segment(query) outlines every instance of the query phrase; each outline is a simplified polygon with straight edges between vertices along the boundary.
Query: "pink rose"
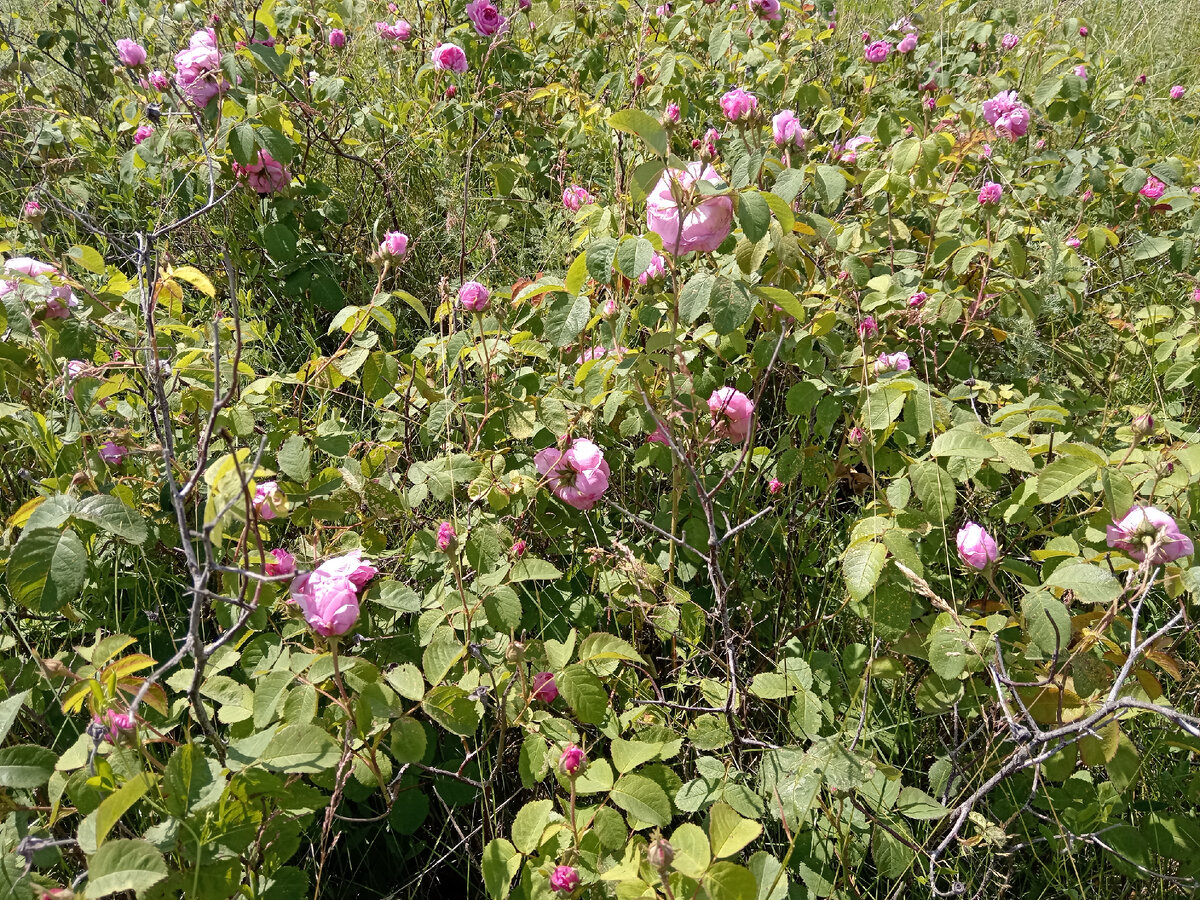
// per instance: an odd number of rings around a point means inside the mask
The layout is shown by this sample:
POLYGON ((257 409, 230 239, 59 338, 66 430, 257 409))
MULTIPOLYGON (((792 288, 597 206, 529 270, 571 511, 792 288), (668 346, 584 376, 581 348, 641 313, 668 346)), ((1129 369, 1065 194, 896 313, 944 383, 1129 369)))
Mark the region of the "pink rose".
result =
POLYGON ((345 634, 355 623, 359 615, 358 591, 377 573, 375 567, 361 561, 361 551, 354 551, 321 564, 314 571, 297 576, 291 583, 291 599, 297 604, 312 629, 325 636, 345 634))
POLYGON ((398 231, 391 231, 386 233, 378 249, 379 256, 395 261, 402 260, 407 254, 409 239, 407 235, 398 231))
POLYGON ((468 311, 482 313, 490 306, 490 291, 485 285, 475 281, 467 281, 460 288, 458 292, 458 299, 461 306, 468 311))
POLYGON ((546 478, 552 491, 559 500, 577 509, 590 510, 609 487, 610 470, 599 447, 587 438, 576 438, 565 452, 553 447, 545 448, 537 453, 534 460, 537 471, 546 478))
POLYGON ((489 37, 499 33, 503 33, 507 28, 507 18, 501 14, 491 0, 472 0, 466 7, 466 13, 473 25, 477 34, 482 37, 489 37))
POLYGON ((920 308, 928 298, 928 295, 922 291, 918 291, 911 295, 907 302, 908 307, 913 309, 920 308))
POLYGON ((732 122, 743 122, 750 118, 757 109, 758 102, 755 96, 741 88, 736 88, 723 95, 720 102, 722 108, 727 119, 732 122))
POLYGON ((747 439, 754 410, 754 403, 747 395, 731 387, 726 386, 718 389, 708 399, 707 404, 714 418, 715 434, 719 437, 727 437, 736 442, 741 442, 747 439))
POLYGON ((135 146, 139 145, 153 134, 155 129, 151 125, 143 124, 136 129, 133 140, 135 146))
POLYGON ((1081 26, 1079 29, 1080 36, 1086 38, 1089 33, 1089 29, 1085 26, 1081 26))
POLYGON ((27 257, 16 257, 4 261, 3 268, 8 271, 33 278, 54 273, 58 270, 55 266, 27 257))
POLYGON ((865 340, 870 337, 876 336, 880 333, 877 324, 872 316, 866 316, 857 324, 857 332, 861 340, 865 340))
POLYGON ((279 489, 276 481, 266 481, 257 485, 253 500, 253 506, 259 518, 266 520, 274 519, 278 514, 287 512, 287 505, 286 498, 279 489))
POLYGON ((527 542, 523 539, 517 539, 510 548, 511 555, 517 558, 523 557, 527 549, 527 542))
POLYGON ((865 48, 864 55, 867 62, 874 64, 880 64, 886 61, 891 51, 891 44, 885 40, 878 40, 871 43, 865 48))
POLYGON ((677 124, 680 119, 680 108, 678 104, 674 102, 669 102, 664 110, 663 119, 663 124, 677 124))
POLYGON ((169 88, 170 82, 166 73, 161 70, 154 70, 146 77, 149 85, 160 92, 165 91, 169 88))
POLYGON ((438 45, 432 52, 431 56, 434 69, 440 71, 449 71, 457 73, 465 73, 469 67, 465 52, 459 47, 452 43, 444 43, 438 45))
POLYGON ((993 205, 999 202, 1002 196, 1002 186, 994 182, 985 182, 978 195, 978 202, 982 205, 993 205))
POLYGON ((1013 141, 1027 132, 1030 118, 1028 111, 1021 102, 1016 91, 1002 91, 982 104, 983 115, 988 124, 993 125, 999 135, 1013 141))
POLYGON ((120 465, 128 454, 128 450, 110 440, 106 442, 99 448, 98 453, 100 457, 106 464, 115 465, 120 465))
POLYGON ((1086 81, 1088 77, 1087 73, 1086 66, 1081 64, 1076 66, 1074 70, 1074 74, 1078 77, 1086 81))
POLYGON ((276 548, 269 552, 264 568, 265 574, 269 576, 281 576, 292 575, 296 570, 296 562, 294 556, 284 549, 276 548))
POLYGON ((644 286, 651 282, 664 277, 666 269, 663 257, 659 253, 654 253, 646 269, 639 275, 637 279, 640 284, 644 286))
POLYGON ((147 56, 146 49, 131 39, 121 38, 116 41, 118 59, 123 66, 131 68, 139 67, 145 63, 147 56))
POLYGON ((550 877, 550 887, 553 892, 568 894, 574 892, 580 883, 580 876, 574 867, 564 865, 556 867, 550 877))
POLYGON ((443 521, 439 526, 436 537, 436 542, 439 549, 443 552, 447 552, 453 549, 457 543, 457 534, 452 524, 447 521, 443 521))
POLYGON ((1014 48, 1020 43, 1020 38, 1016 34, 1010 33, 1006 33, 1001 40, 1001 47, 1006 51, 1014 48))
POLYGON ((998 547, 995 541, 983 527, 973 522, 968 522, 957 532, 956 543, 960 559, 966 564, 978 570, 983 570, 990 564, 995 562, 999 556, 998 547))
POLYGON ((369 563, 361 560, 361 550, 353 550, 341 556, 332 558, 321 565, 317 570, 332 576, 342 576, 348 578, 356 588, 362 588, 373 578, 378 574, 378 569, 369 563))
POLYGON ((236 162, 231 165, 235 176, 258 194, 263 196, 278 192, 288 185, 291 177, 289 171, 265 149, 259 149, 256 161, 244 166, 236 162))
POLYGON ((900 351, 892 354, 882 353, 874 364, 874 370, 877 376, 891 372, 904 372, 909 370, 911 366, 910 360, 906 352, 900 351))
POLYGON ((902 54, 908 54, 914 51, 918 45, 918 37, 916 33, 910 32, 904 36, 897 46, 897 51, 902 54))
POLYGON ((1166 184, 1154 176, 1150 176, 1144 186, 1140 189, 1139 194, 1144 197, 1151 200, 1157 200, 1162 197, 1166 189, 1166 184))
POLYGON ((750 7, 760 19, 771 21, 777 21, 782 18, 781 11, 781 5, 779 0, 750 0, 750 7))
POLYGON ((1171 100, 1176 101, 1181 100, 1185 93, 1185 88, 1181 85, 1176 85, 1170 88, 1169 95, 1171 100))
POLYGON ((570 211, 576 212, 584 206, 594 202, 593 196, 584 188, 578 185, 573 184, 564 189, 562 197, 562 202, 564 207, 570 211))
POLYGON ((344 47, 347 39, 344 29, 333 29, 329 32, 328 39, 328 43, 331 48, 336 49, 340 49, 344 47))
POLYGON ((789 109, 784 109, 775 114, 772 120, 772 134, 774 142, 780 148, 792 146, 803 148, 805 144, 804 130, 794 111, 789 109))
POLYGON ((778 478, 772 478, 768 484, 768 490, 771 495, 777 494, 783 489, 783 484, 778 478))
POLYGON ((1066 239, 1065 243, 1068 248, 1075 249, 1079 248, 1081 246, 1081 242, 1079 238, 1075 237, 1071 237, 1066 239))
POLYGON ((1161 565, 1193 554, 1193 545, 1191 540, 1181 532, 1177 523, 1170 515, 1152 506, 1135 506, 1119 521, 1107 526, 1107 543, 1109 547, 1124 550, 1133 560, 1144 562, 1151 547, 1157 540, 1162 542, 1150 560, 1151 565, 1161 565))
POLYGON ((647 214, 648 228, 662 237, 664 250, 677 255, 693 251, 708 252, 716 250, 729 234, 732 226, 733 206, 731 197, 701 195, 694 188, 700 179, 724 186, 714 168, 695 161, 684 170, 670 168, 665 171, 647 200, 647 214))
POLYGON ((562 752, 559 761, 559 770, 570 778, 579 777, 587 767, 587 759, 584 750, 573 743, 568 743, 562 752))
POLYGON ((553 702, 559 695, 554 676, 551 672, 545 671, 534 674, 532 680, 532 686, 531 699, 541 701, 548 704, 553 702))
POLYGON ((103 718, 97 716, 93 716, 93 723, 104 731, 104 736, 111 744, 116 745, 130 732, 135 729, 135 723, 132 717, 127 713, 122 713, 109 709, 104 712, 103 718))
MULTIPOLYGON (((579 365, 605 357, 610 351, 606 348, 602 346, 595 346, 585 349, 576 359, 574 364, 579 365)), ((611 351, 618 359, 625 354, 631 351, 629 348, 622 345, 616 345, 611 351)))
POLYGON ((220 55, 216 45, 216 36, 212 27, 195 32, 190 39, 188 48, 177 53, 174 58, 176 71, 175 78, 176 86, 186 99, 198 106, 206 106, 228 85, 219 75, 220 55))
POLYGON ((49 297, 45 300, 44 315, 46 319, 65 319, 69 317, 69 310, 79 306, 79 301, 68 285, 59 285, 52 288, 49 297))

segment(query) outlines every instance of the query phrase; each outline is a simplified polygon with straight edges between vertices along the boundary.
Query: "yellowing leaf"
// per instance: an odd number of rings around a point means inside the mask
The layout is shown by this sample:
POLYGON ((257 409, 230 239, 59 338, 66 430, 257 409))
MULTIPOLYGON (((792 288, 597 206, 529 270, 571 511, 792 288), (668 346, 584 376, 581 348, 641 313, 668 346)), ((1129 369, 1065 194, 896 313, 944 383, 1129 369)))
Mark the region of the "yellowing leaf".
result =
POLYGON ((214 286, 209 278, 197 269, 191 266, 183 266, 170 271, 170 277, 184 281, 203 293, 210 297, 215 297, 216 292, 214 286))

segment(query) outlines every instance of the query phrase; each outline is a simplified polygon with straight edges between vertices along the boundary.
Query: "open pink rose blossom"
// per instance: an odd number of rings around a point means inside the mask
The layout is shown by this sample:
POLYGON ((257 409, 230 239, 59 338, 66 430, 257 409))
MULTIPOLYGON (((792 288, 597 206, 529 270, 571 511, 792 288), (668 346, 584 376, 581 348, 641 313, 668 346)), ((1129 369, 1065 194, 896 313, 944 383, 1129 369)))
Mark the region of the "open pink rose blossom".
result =
POLYGON ((664 251, 677 255, 690 252, 713 252, 722 244, 732 228, 733 206, 731 197, 701 195, 694 187, 701 180, 724 186, 714 168, 694 161, 685 170, 667 169, 647 199, 647 227, 662 238, 664 251))
POLYGON ((754 403, 745 393, 728 386, 717 389, 706 402, 714 418, 715 431, 718 436, 725 436, 736 442, 742 442, 747 438, 754 409, 754 403))
POLYGON ((356 551, 325 561, 313 571, 298 576, 291 582, 291 600, 295 602, 314 631, 325 636, 346 634, 359 618, 358 591, 377 573, 377 569, 361 559, 361 551, 356 551))
POLYGON ((534 460, 537 471, 546 478, 552 491, 559 500, 580 510, 590 510, 609 487, 610 470, 599 447, 587 438, 576 438, 565 452, 555 447, 548 447, 538 452, 534 460))
POLYGON ((1161 565, 1194 553, 1193 542, 1182 533, 1175 519, 1165 512, 1153 506, 1133 506, 1119 522, 1115 522, 1107 527, 1107 543, 1109 547, 1124 550, 1134 561, 1143 562, 1151 546, 1157 541, 1161 541, 1150 560, 1151 565, 1161 565))

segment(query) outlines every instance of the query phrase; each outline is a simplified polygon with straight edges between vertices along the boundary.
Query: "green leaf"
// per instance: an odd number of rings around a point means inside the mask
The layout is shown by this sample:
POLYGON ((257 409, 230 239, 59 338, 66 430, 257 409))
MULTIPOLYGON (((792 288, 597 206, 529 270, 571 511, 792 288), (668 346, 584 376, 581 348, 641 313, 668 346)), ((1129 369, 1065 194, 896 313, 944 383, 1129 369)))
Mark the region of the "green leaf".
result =
POLYGON ((533 557, 524 557, 512 566, 506 579, 511 583, 534 580, 555 580, 562 577, 563 573, 552 564, 545 560, 533 557))
POLYGON ((748 863, 748 867, 756 879, 757 887, 756 900, 786 900, 789 894, 789 883, 788 876, 781 862, 769 853, 761 850, 752 855, 748 863))
POLYGON ((513 843, 523 854, 532 855, 540 846, 543 833, 547 825, 554 806, 553 800, 545 799, 528 803, 518 811, 512 825, 512 835, 513 843))
POLYGON ((33 691, 27 690, 9 697, 0 703, 0 744, 4 741, 23 705, 28 699, 33 691))
POLYGON ((340 756, 340 747, 326 731, 316 725, 306 724, 296 724, 283 727, 272 737, 258 760, 269 769, 289 773, 314 774, 327 770, 338 763, 340 756))
POLYGON ((693 879, 699 879, 711 862, 711 855, 708 837, 704 830, 694 823, 686 823, 678 827, 671 836, 670 842, 675 851, 674 868, 693 879))
POLYGON ((957 496, 953 478, 935 461, 922 461, 909 467, 909 478, 925 512, 935 521, 942 522, 955 509, 957 496))
POLYGON ((0 787, 27 789, 39 787, 47 782, 53 773, 58 757, 53 751, 36 745, 23 744, 0 748, 0 787))
POLYGON ((305 438, 300 435, 292 435, 282 445, 276 455, 278 466, 289 478, 301 484, 307 483, 311 475, 311 451, 305 438))
POLYGON ((567 703, 582 722, 589 724, 600 724, 606 716, 609 708, 608 693, 598 678, 582 665, 575 664, 567 667, 556 679, 556 685, 567 703))
POLYGON ((109 831, 132 806, 145 795, 150 788, 157 782, 157 777, 144 772, 132 778, 102 801, 96 811, 95 841, 97 845, 102 844, 109 831))
POLYGON ((1071 590, 1082 600, 1089 603, 1108 604, 1116 600, 1121 594, 1123 589, 1119 581, 1106 569, 1087 562, 1069 560, 1057 566, 1045 580, 1045 586, 1071 590))
POLYGON ((1063 603, 1045 591, 1036 591, 1025 595, 1021 604, 1026 629, 1033 642, 1048 658, 1065 649, 1069 642, 1071 634, 1071 622, 1069 613, 1063 603))
POLYGON ((89 522, 132 543, 140 545, 146 541, 148 535, 146 523, 140 513, 128 506, 115 496, 104 494, 96 494, 84 498, 73 513, 74 518, 89 522))
POLYGON ((701 880, 710 900, 755 900, 757 892, 757 883, 752 872, 744 867, 727 861, 722 861, 713 865, 701 880))
POLYGON ((233 128, 229 134, 229 145, 235 159, 239 164, 246 165, 256 161, 254 129, 248 124, 242 123, 233 128))
POLYGON ((580 663, 601 659, 615 659, 639 662, 643 661, 641 655, 625 640, 616 636, 602 632, 594 632, 581 642, 578 653, 578 658, 580 663))
POLYGON ((896 807, 899 812, 908 818, 918 820, 931 820, 943 818, 949 810, 934 798, 922 791, 912 786, 906 786, 901 790, 896 807))
POLYGON ((162 790, 165 808, 174 816, 182 819, 193 813, 200 812, 216 804, 222 796, 226 783, 222 767, 217 761, 207 758, 198 744, 184 744, 177 749, 168 762, 163 775, 162 790))
POLYGON ((710 299, 716 279, 711 273, 701 272, 692 276, 684 285, 680 293, 679 310, 681 320, 688 325, 694 322, 709 308, 710 299))
POLYGON ((587 255, 586 251, 576 257, 569 268, 564 283, 569 294, 578 295, 586 282, 588 274, 587 255))
POLYGON ((717 858, 733 856, 753 841, 757 839, 762 832, 762 826, 757 822, 742 817, 724 802, 717 802, 710 810, 709 835, 713 855, 717 858))
POLYGON ((6 578, 14 600, 36 612, 54 612, 76 599, 83 585, 87 569, 86 552, 77 534, 70 528, 61 531, 56 528, 36 528, 23 531, 8 563, 6 578))
POLYGON ((860 601, 866 598, 874 588, 886 562, 887 550, 885 545, 876 541, 866 541, 848 549, 843 558, 843 572, 848 590, 853 598, 860 601))
POLYGON ((839 168, 826 165, 818 165, 816 171, 815 184, 818 195, 826 211, 834 210, 840 203, 847 187, 847 180, 843 171, 839 168))
POLYGON ((68 249, 67 254, 69 258, 88 271, 94 274, 103 275, 105 271, 105 262, 103 256, 95 249, 89 246, 77 245, 68 249))
POLYGON ((398 297, 419 314, 428 327, 431 323, 430 315, 423 302, 409 292, 399 289, 393 289, 391 293, 398 297))
POLYGON ((465 737, 474 734, 479 724, 479 715, 475 704, 463 689, 455 685, 441 685, 431 689, 422 702, 422 707, 431 718, 444 728, 455 734, 465 737))
POLYGON ((637 135, 644 141, 650 150, 660 157, 667 158, 669 150, 669 143, 667 133, 659 121, 647 113, 637 109, 625 109, 616 112, 609 116, 608 121, 609 126, 616 130, 637 135))
POLYGON ((938 618, 939 625, 931 632, 929 658, 930 666, 938 676, 947 679, 956 679, 964 672, 973 653, 973 647, 970 642, 970 631, 964 626, 952 621, 944 614, 938 618))
POLYGON ((424 726, 417 720, 408 716, 396 720, 392 727, 390 741, 391 752, 395 761, 401 764, 419 762, 424 758, 427 747, 427 736, 424 726))
POLYGON ((750 189, 738 194, 738 220, 747 239, 756 243, 768 233, 771 217, 770 208, 762 194, 756 190, 750 189))
POLYGON ((931 457, 952 457, 974 459, 987 459, 996 455, 996 451, 987 440, 974 432, 963 428, 956 428, 935 437, 931 450, 931 457))
POLYGON ((886 384, 871 388, 863 399, 863 422, 873 432, 885 431, 899 415, 904 406, 908 392, 899 386, 886 384))
POLYGON ((647 777, 635 774, 625 774, 618 779, 609 795, 613 803, 642 823, 664 827, 669 824, 672 816, 670 800, 661 786, 647 777))
POLYGON ((510 842, 502 838, 493 838, 484 849, 481 860, 481 865, 484 882, 488 895, 493 900, 504 900, 510 893, 512 879, 520 868, 521 856, 510 842))
POLYGON ((628 237, 618 245, 616 256, 616 264, 618 269, 626 278, 633 280, 646 271, 652 261, 655 252, 654 247, 647 239, 640 237, 628 237))
POLYGON ((561 295, 554 298, 548 305, 545 312, 544 333, 555 347, 564 347, 573 342, 586 324, 590 315, 590 299, 585 295, 561 295))
POLYGON ((105 843, 89 860, 86 894, 88 900, 93 900, 126 891, 143 892, 168 876, 168 870, 161 853, 147 841, 122 839, 105 843))
POLYGON ((754 307, 754 299, 745 284, 720 276, 714 284, 710 298, 710 313, 713 326, 719 334, 730 334, 747 321, 754 307))
MULTIPOLYGON (((878 822, 874 827, 871 844, 872 854, 876 869, 882 877, 890 879, 900 878, 908 871, 916 856, 913 850, 895 837, 878 822)), ((897 823, 891 826, 891 830, 902 834, 905 830, 901 824, 897 823)))
POLYGON ((610 749, 613 763, 619 773, 623 774, 632 770, 659 755, 663 748, 663 744, 627 740, 620 738, 615 738, 611 740, 610 749))
POLYGON ((799 300, 792 292, 780 288, 764 285, 756 285, 753 293, 780 308, 786 313, 799 321, 803 321, 806 317, 804 309, 799 300))
POLYGON ((1038 476, 1038 498, 1043 503, 1051 503, 1060 500, 1093 478, 1098 470, 1096 464, 1088 458, 1081 456, 1064 456, 1045 467, 1038 476))
POLYGON ((604 237, 593 242, 587 247, 585 255, 587 270, 591 277, 600 284, 608 284, 611 280, 612 267, 617 248, 617 241, 610 237, 604 237))

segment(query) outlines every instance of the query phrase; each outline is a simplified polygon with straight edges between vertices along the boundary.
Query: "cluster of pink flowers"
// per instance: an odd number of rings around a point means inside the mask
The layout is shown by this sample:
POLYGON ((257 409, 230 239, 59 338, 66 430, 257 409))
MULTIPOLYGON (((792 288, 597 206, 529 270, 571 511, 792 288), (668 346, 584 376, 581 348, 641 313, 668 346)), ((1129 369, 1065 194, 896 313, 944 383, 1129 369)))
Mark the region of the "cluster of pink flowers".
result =
POLYGON ((654 253, 646 269, 639 275, 637 279, 640 284, 644 286, 665 276, 666 269, 665 262, 662 256, 658 253, 654 253))
POLYGON ((380 21, 375 23, 375 28, 378 35, 382 37, 396 41, 407 41, 411 36, 413 26, 405 20, 401 19, 393 23, 389 23, 380 21))
POLYGON ((911 362, 906 352, 900 351, 890 354, 882 353, 874 363, 874 371, 877 376, 893 372, 905 372, 911 368, 911 362))
POLYGON ((891 43, 885 40, 877 40, 867 45, 864 51, 864 57, 867 62, 874 64, 880 64, 886 61, 891 51, 891 43))
POLYGON ((715 436, 726 437, 735 442, 744 442, 748 437, 755 407, 753 401, 744 393, 731 387, 726 386, 718 389, 711 395, 707 402, 708 407, 713 416, 715 436))
POLYGON ((468 311, 481 313, 487 310, 490 304, 490 292, 488 288, 479 282, 471 280, 464 283, 458 291, 458 299, 461 306, 468 311))
POLYGON ((1181 532, 1177 523, 1169 514, 1152 506, 1133 506, 1119 522, 1115 522, 1107 527, 1107 543, 1109 547, 1123 550, 1134 560, 1143 563, 1154 544, 1159 544, 1149 559, 1150 565, 1161 565, 1194 553, 1192 541, 1181 532))
POLYGON ((737 123, 747 121, 757 111, 758 103, 756 96, 739 87, 729 91, 722 96, 720 103, 725 116, 731 122, 737 123))
POLYGON ((995 562, 999 556, 998 546, 995 541, 983 527, 976 523, 968 521, 957 533, 956 544, 960 559, 967 565, 979 570, 983 570, 990 564, 995 562))
POLYGON ((287 504, 286 497, 279 488, 275 480, 261 482, 257 485, 253 500, 253 506, 259 518, 265 520, 275 519, 278 514, 287 513, 287 504))
POLYGON ((393 261, 399 261, 404 259, 408 251, 409 237, 400 231, 391 231, 386 233, 378 248, 379 257, 393 261))
POLYGON ((1029 112, 1021 101, 1016 91, 1000 91, 995 97, 983 102, 982 109, 985 121, 996 129, 997 133, 1011 141, 1026 134, 1030 120, 1029 112))
POLYGON ((548 447, 538 452, 534 460, 537 471, 547 479, 551 490, 559 500, 577 509, 590 510, 609 487, 610 470, 600 448, 590 440, 583 438, 576 438, 565 452, 555 447, 548 447))
POLYGON ((482 37, 490 37, 494 35, 504 33, 508 27, 508 21, 491 0, 472 0, 466 7, 466 13, 478 35, 482 37))
POLYGON ((696 183, 701 180, 717 183, 721 180, 714 168, 694 161, 684 170, 670 168, 665 171, 647 199, 647 227, 662 238, 664 251, 677 255, 693 251, 708 252, 716 250, 729 234, 732 227, 733 207, 732 199, 727 196, 706 196, 693 198, 695 202, 688 202, 687 195, 692 192, 696 183), (676 193, 685 200, 682 211, 676 199, 676 193))
POLYGON ((988 181, 981 188, 978 195, 978 202, 982 205, 993 205, 998 203, 1002 196, 1002 186, 997 183, 988 181))
POLYGON ((468 62, 465 52, 458 46, 452 43, 441 43, 433 49, 431 56, 434 69, 438 71, 448 71, 456 73, 465 73, 468 69, 468 62))
POLYGON ((117 54, 119 62, 124 66, 130 68, 136 68, 141 66, 146 62, 147 53, 144 47, 131 39, 121 38, 116 41, 117 54))
POLYGON ((564 207, 571 212, 577 212, 584 206, 594 202, 594 197, 584 188, 576 184, 572 184, 565 188, 562 195, 562 202, 564 207))
POLYGON ((245 165, 234 161, 232 168, 236 178, 258 194, 265 196, 283 190, 290 182, 291 176, 287 168, 279 162, 265 149, 259 149, 257 153, 256 161, 245 165))
POLYGON ((196 31, 190 39, 188 48, 177 53, 174 58, 176 71, 175 82, 178 89, 190 102, 201 107, 206 106, 229 85, 219 75, 220 55, 217 48, 215 31, 211 28, 196 31))
POLYGON ((356 551, 325 561, 312 572, 299 575, 291 583, 291 599, 298 607, 313 630, 324 636, 345 634, 359 618, 359 592, 379 571, 361 558, 361 551, 356 551))
POLYGON ((780 148, 792 146, 803 148, 805 144, 804 129, 794 111, 789 109, 784 109, 775 114, 772 119, 772 134, 774 142, 780 148))

